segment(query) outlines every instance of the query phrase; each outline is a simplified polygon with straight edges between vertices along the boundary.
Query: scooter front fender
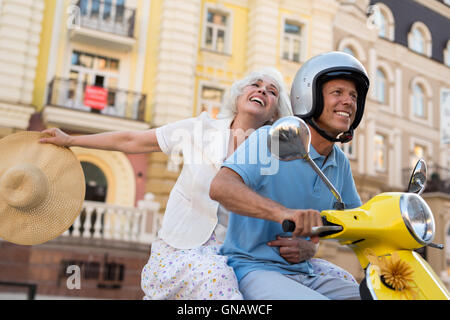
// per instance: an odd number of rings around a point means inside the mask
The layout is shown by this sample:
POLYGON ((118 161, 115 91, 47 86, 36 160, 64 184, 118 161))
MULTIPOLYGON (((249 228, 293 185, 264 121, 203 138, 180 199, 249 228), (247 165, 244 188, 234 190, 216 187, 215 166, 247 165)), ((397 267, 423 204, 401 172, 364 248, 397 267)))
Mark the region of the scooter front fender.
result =
POLYGON ((367 276, 363 280, 360 288, 362 299, 389 300, 399 300, 403 299, 412 300, 450 300, 450 294, 445 286, 426 261, 416 252, 407 250, 400 250, 396 252, 402 262, 408 264, 414 271, 412 275, 412 281, 409 282, 411 289, 399 291, 388 286, 381 276, 380 268, 378 266, 371 264, 365 270, 367 276))

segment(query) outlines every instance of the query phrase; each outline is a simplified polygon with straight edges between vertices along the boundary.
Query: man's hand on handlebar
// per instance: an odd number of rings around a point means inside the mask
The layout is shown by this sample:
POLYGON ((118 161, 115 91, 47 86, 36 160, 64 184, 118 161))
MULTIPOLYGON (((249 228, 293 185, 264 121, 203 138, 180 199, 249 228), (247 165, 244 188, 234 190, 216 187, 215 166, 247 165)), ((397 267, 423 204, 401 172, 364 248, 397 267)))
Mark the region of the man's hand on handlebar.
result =
MULTIPOLYGON (((305 210, 296 209, 298 210, 288 209, 281 222, 281 223, 285 220, 289 220, 295 223, 295 230, 292 232, 294 237, 298 236, 305 237, 311 236, 312 227, 318 227, 323 225, 321 216, 319 212, 316 210, 309 209, 305 210)), ((318 237, 316 236, 311 238, 311 240, 316 243, 318 242, 318 237)))

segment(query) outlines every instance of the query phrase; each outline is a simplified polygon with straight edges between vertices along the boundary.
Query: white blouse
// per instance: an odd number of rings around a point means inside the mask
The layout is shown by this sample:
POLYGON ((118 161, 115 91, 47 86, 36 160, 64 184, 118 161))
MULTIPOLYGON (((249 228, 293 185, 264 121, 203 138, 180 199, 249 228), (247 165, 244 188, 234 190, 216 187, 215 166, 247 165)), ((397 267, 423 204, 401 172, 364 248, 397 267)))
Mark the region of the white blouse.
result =
MULTIPOLYGON (((218 202, 211 200, 209 196, 210 185, 226 157, 230 134, 231 118, 218 120, 212 118, 205 112, 197 117, 179 121, 156 129, 158 143, 162 151, 169 156, 174 153, 183 155, 183 168, 170 194, 161 228, 159 232, 159 237, 174 248, 181 249, 189 249, 197 247, 207 242, 218 224, 218 212, 219 206, 218 202)), ((224 220, 226 225, 220 224, 216 231, 219 235, 219 240, 223 241, 225 235, 227 222, 226 215, 224 220)))

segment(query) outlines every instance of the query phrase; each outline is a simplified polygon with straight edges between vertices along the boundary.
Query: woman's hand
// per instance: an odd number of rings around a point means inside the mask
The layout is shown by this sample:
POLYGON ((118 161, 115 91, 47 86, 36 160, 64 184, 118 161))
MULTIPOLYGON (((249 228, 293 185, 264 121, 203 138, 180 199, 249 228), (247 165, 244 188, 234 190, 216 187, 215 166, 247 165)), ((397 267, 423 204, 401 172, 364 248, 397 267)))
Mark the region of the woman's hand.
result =
POLYGON ((279 247, 279 252, 282 257, 287 261, 294 264, 313 258, 317 251, 318 245, 312 241, 310 241, 300 238, 295 237, 293 238, 286 238, 278 236, 277 235, 277 239, 269 242, 268 245, 272 247, 279 247))
POLYGON ((41 132, 41 133, 48 134, 50 137, 40 139, 39 142, 42 143, 49 143, 54 144, 58 146, 66 147, 70 146, 71 142, 71 136, 65 133, 61 130, 57 128, 50 128, 52 129, 47 129, 41 132))

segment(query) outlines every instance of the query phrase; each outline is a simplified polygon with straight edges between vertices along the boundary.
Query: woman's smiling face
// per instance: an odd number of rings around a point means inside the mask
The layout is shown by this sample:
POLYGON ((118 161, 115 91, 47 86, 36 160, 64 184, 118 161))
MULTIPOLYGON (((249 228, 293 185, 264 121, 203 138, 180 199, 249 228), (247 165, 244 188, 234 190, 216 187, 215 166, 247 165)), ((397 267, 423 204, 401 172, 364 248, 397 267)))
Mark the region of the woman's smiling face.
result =
POLYGON ((237 109, 238 113, 244 113, 256 117, 259 121, 266 122, 272 119, 277 112, 277 108, 279 95, 279 91, 274 81, 267 77, 263 77, 262 79, 258 79, 252 82, 244 88, 242 93, 237 100, 237 109))

